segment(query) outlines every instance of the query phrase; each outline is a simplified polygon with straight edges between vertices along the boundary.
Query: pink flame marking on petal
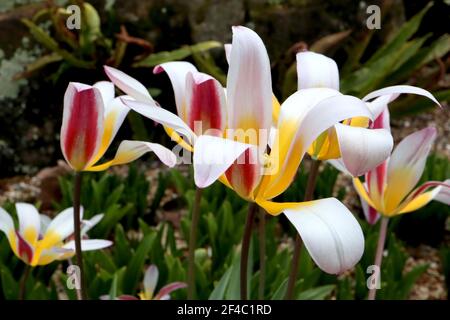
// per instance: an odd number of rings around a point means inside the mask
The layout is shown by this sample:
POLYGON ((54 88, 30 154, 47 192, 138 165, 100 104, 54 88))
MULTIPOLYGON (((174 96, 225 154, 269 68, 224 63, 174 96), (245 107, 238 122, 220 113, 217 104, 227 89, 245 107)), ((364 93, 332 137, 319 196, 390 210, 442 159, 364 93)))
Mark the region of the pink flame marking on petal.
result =
POLYGON ((380 112, 382 113, 377 117, 373 123, 373 124, 372 128, 375 129, 379 129, 384 128, 383 124, 384 120, 384 112, 380 112))
POLYGON ((209 129, 221 129, 222 120, 221 117, 221 102, 219 94, 218 94, 214 79, 209 79, 200 83, 196 83, 193 87, 190 112, 188 116, 189 123, 188 124, 192 130, 195 130, 194 125, 196 121, 202 121, 202 130, 205 131, 209 129))
POLYGON ((74 152, 81 153, 82 165, 85 165, 94 154, 97 144, 97 140, 98 128, 97 124, 98 114, 98 108, 95 93, 93 87, 76 93, 73 98, 73 104, 67 128, 66 137, 64 143, 68 160, 73 159, 74 152))
POLYGON ((157 295, 155 295, 154 300, 158 300, 176 290, 187 287, 187 284, 182 282, 175 282, 165 286, 159 291, 157 295))
POLYGON ((18 231, 16 231, 16 235, 18 240, 18 247, 17 245, 18 254, 23 261, 28 264, 32 261, 33 255, 33 249, 28 243, 21 235, 18 231))
POLYGON ((254 161, 255 159, 249 148, 226 170, 225 174, 228 180, 233 187, 238 188, 237 183, 235 179, 240 179, 244 188, 246 196, 252 192, 257 178, 256 175, 256 171, 258 168, 258 164, 254 161))
POLYGON ((153 74, 159 74, 163 72, 164 72, 164 68, 160 65, 158 65, 154 67, 153 70, 153 74))
POLYGON ((376 167, 376 172, 378 191, 381 196, 382 195, 387 172, 387 161, 384 161, 383 163, 376 167))
POLYGON ((368 222, 373 225, 377 220, 378 216, 378 212, 372 207, 368 204, 367 203, 368 209, 368 222))
POLYGON ((425 183, 421 186, 411 195, 411 199, 413 199, 415 198, 426 191, 428 189, 432 187, 442 186, 450 189, 450 185, 447 184, 442 182, 436 181, 430 181, 425 183))

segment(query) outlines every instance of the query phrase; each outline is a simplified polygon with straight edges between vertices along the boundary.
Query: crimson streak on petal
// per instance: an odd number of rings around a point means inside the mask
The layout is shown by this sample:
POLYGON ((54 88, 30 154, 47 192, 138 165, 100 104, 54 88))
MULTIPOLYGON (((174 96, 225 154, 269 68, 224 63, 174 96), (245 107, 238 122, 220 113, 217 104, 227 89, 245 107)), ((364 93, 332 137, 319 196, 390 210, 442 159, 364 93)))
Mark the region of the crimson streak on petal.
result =
POLYGON ((97 148, 98 126, 98 115, 99 110, 97 104, 97 100, 95 89, 91 88, 74 93, 73 98, 64 141, 64 147, 67 158, 72 166, 77 170, 82 170, 93 156, 97 148))

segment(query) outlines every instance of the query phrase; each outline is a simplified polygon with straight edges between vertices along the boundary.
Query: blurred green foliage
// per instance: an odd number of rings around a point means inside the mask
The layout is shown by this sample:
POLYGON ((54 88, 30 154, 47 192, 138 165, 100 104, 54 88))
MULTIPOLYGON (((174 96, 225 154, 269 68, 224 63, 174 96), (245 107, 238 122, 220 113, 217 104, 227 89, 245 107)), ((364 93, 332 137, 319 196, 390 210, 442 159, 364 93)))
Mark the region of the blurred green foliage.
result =
MULTIPOLYGON (((105 217, 97 227, 91 230, 90 236, 111 239, 115 243, 111 248, 85 253, 87 282, 90 297, 96 299, 103 295, 117 296, 123 294, 137 295, 142 288, 143 273, 149 264, 156 264, 160 272, 160 285, 175 281, 186 281, 186 245, 189 239, 190 219, 195 191, 191 171, 187 175, 175 170, 160 173, 152 199, 147 199, 150 186, 144 174, 133 164, 125 177, 108 173, 96 174, 86 173, 83 182, 82 200, 86 218, 101 212, 105 213, 105 217), (168 210, 177 212, 179 219, 175 221, 164 216, 168 210), (161 201, 168 190, 174 194, 167 200, 161 201)), ((196 271, 197 299, 239 299, 239 273, 240 245, 248 204, 219 182, 203 191, 196 256, 196 271)), ((337 277, 325 274, 316 266, 306 250, 301 251, 299 274, 295 289, 295 298, 300 299, 367 299, 366 279, 371 275, 365 271, 373 262, 379 227, 368 225, 363 219, 359 219, 366 237, 366 249, 362 259, 352 272, 337 277)), ((274 217, 266 215, 266 270, 264 297, 268 299, 284 299, 292 256, 291 240, 296 233, 283 216, 274 217)), ((381 277, 382 289, 377 292, 378 299, 406 299, 414 283, 427 270, 427 265, 418 265, 405 273, 405 264, 408 257, 404 244, 396 235, 397 227, 405 217, 418 215, 414 213, 391 219, 381 277)), ((66 288, 66 262, 56 263, 47 266, 34 268, 26 283, 26 299, 55 299, 64 296, 75 299, 75 292, 66 288)), ((10 250, 0 250, 0 279, 3 297, 7 299, 17 299, 20 280, 24 271, 24 264, 15 257, 10 250)), ((345 196, 344 187, 336 187, 338 171, 324 163, 318 179, 315 197, 322 198, 338 194, 339 199, 345 196)), ((259 281, 259 235, 256 229, 252 236, 249 263, 249 298, 257 298, 259 281)), ((292 185, 278 201, 297 201, 301 199, 307 174, 307 164, 292 185)), ((62 200, 54 206, 59 210, 71 206, 72 176, 61 178, 62 200)), ((443 172, 441 166, 435 164, 438 158, 431 156, 423 179, 440 179, 443 172)), ((444 247, 441 251, 444 267, 448 276, 448 248, 444 247)), ((177 290, 172 298, 186 298, 186 290, 177 290)), ((436 208, 427 215, 436 214, 446 206, 436 203, 436 208)), ((6 238, 1 234, 0 243, 1 248, 9 248, 6 238)), ((5 209, 14 213, 13 205, 8 205, 5 209)))
MULTIPOLYGON (((424 17, 434 3, 430 2, 418 13, 405 23, 391 36, 389 40, 373 52, 370 46, 375 30, 368 30, 358 39, 354 39, 344 46, 348 58, 340 70, 340 88, 343 93, 354 95, 361 98, 370 92, 383 87, 400 84, 412 84, 430 90, 440 102, 450 100, 450 90, 440 83, 443 71, 445 73, 446 66, 442 61, 450 51, 450 36, 447 32, 434 41, 430 41, 432 34, 430 33, 420 37, 415 36, 424 17)), ((434 103, 424 98, 411 95, 390 104, 391 116, 398 116, 420 112, 432 107, 434 103)), ((283 86, 283 98, 286 98, 297 89, 297 78, 295 61, 285 74, 283 86)), ((342 37, 346 37, 350 34, 338 33, 326 41, 331 43, 334 48, 341 45, 342 37)), ((311 50, 321 52, 329 48, 316 45, 324 40, 320 39, 311 45, 311 50)))

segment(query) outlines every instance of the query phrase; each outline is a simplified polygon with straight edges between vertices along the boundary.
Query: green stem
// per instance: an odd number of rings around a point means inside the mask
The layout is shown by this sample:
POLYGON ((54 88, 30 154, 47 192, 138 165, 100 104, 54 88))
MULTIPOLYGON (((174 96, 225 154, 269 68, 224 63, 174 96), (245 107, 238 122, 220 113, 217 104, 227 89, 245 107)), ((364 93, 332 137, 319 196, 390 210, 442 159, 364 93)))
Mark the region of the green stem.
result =
MULTIPOLYGON (((292 300, 294 292, 298 271, 299 261, 302 245, 302 241, 300 236, 297 232, 294 248, 293 258, 292 263, 291 270, 288 281, 288 286, 286 294, 285 299, 292 300)), ((306 188, 304 197, 304 201, 308 201, 312 200, 317 180, 320 164, 321 162, 317 160, 312 160, 309 174, 306 188)))
POLYGON ((84 278, 84 271, 82 255, 81 242, 81 229, 80 206, 82 176, 82 172, 76 172, 75 177, 73 197, 74 223, 74 236, 75 246, 77 265, 80 271, 79 276, 79 282, 78 297, 81 297, 81 300, 87 300, 86 288, 84 278))
POLYGON ((260 269, 259 286, 258 295, 258 299, 264 300, 265 283, 266 261, 266 238, 265 240, 266 234, 266 212, 262 209, 260 209, 259 232, 259 249, 260 269))
POLYGON ((195 255, 196 241, 200 211, 202 193, 202 189, 197 187, 196 189, 194 202, 193 207, 191 224, 189 240, 188 257, 188 275, 187 280, 188 284, 187 291, 187 298, 190 300, 194 299, 195 291, 195 255))
POLYGON ((248 212, 246 220, 242 242, 241 250, 240 273, 240 290, 241 300, 248 300, 247 287, 247 281, 248 263, 251 235, 254 220, 258 207, 256 203, 249 203, 248 212))
POLYGON ((31 266, 29 265, 25 265, 25 269, 20 283, 19 294, 19 300, 23 300, 25 299, 26 287, 26 283, 28 278, 31 271, 31 266))
MULTIPOLYGON (((375 260, 374 264, 378 267, 378 270, 380 270, 382 261, 387 231, 387 229, 389 218, 385 217, 384 216, 381 220, 378 240, 376 252, 375 260)), ((377 287, 374 287, 369 290, 368 300, 375 300, 377 287)), ((377 275, 380 276, 380 274, 377 275)))

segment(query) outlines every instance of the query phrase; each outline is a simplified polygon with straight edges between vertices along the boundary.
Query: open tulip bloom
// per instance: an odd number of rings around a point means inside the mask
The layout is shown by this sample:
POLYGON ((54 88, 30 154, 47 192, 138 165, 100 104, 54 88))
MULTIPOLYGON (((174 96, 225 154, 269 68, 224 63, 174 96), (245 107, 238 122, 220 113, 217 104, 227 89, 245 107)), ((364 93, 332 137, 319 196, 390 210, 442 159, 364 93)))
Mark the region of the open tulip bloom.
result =
MULTIPOLYGON (((0 207, 0 230, 4 232, 15 255, 25 263, 31 266, 46 265, 56 260, 64 260, 73 257, 75 253, 75 248, 74 241, 70 239, 74 231, 74 227, 72 219, 73 215, 73 208, 65 209, 52 220, 48 216, 40 214, 33 205, 25 203, 16 203, 16 210, 18 218, 19 230, 15 228, 13 219, 4 209, 0 207)), ((82 250, 85 251, 102 249, 110 246, 113 242, 106 240, 96 239, 83 239, 81 242, 82 250)), ((88 231, 98 223, 102 219, 103 215, 99 214, 88 220, 82 221, 81 236, 85 238, 88 231)))
MULTIPOLYGON (((309 148, 308 152, 314 159, 323 160, 339 159, 340 166, 354 177, 360 176, 373 169, 387 158, 392 151, 393 143, 390 131, 383 127, 375 127, 370 118, 364 116, 347 119, 335 125, 318 137, 309 148)), ((332 59, 321 54, 306 51, 297 53, 298 89, 315 88, 329 88, 328 92, 324 91, 323 95, 337 95, 339 91, 339 72, 336 62, 332 59)), ((396 99, 400 94, 405 93, 415 94, 424 96, 439 104, 432 94, 425 90, 417 87, 405 85, 400 85, 383 88, 367 94, 362 100, 374 119, 378 118, 387 103, 396 99)))
POLYGON ((168 149, 159 144, 140 141, 122 141, 113 159, 103 164, 97 164, 107 150, 123 122, 129 110, 122 102, 121 97, 115 98, 114 85, 110 82, 103 81, 90 86, 85 84, 73 82, 69 84, 64 96, 64 106, 60 140, 62 153, 67 162, 76 173, 75 177, 73 201, 74 213, 73 217, 75 227, 74 231, 77 262, 80 267, 81 299, 87 299, 84 285, 82 268, 83 264, 80 243, 80 231, 77 226, 79 225, 81 175, 81 171, 103 171, 114 165, 125 164, 135 160, 151 150, 166 166, 173 167, 176 163, 176 156, 168 149))
POLYGON ((121 97, 114 97, 114 85, 110 82, 102 81, 91 86, 80 83, 69 83, 64 98, 64 104, 63 121, 61 129, 61 148, 64 156, 69 165, 76 171, 100 171, 108 169, 111 165, 118 165, 132 162, 147 152, 152 151, 166 166, 173 167, 176 163, 176 157, 171 151, 159 144, 140 141, 122 141, 113 160, 97 165, 98 161, 102 158, 121 126, 129 110, 121 101, 121 97))
POLYGON ((277 215, 283 212, 301 235, 306 247, 319 267, 329 273, 338 274, 354 266, 360 259, 364 246, 364 239, 360 226, 349 210, 335 198, 331 198, 301 203, 275 203, 270 200, 288 188, 304 155, 311 145, 322 133, 341 121, 357 117, 374 118, 365 103, 359 99, 341 94, 335 90, 324 88, 315 88, 300 90, 287 99, 281 107, 277 123, 273 125, 273 99, 269 58, 263 42, 256 33, 245 27, 234 27, 232 47, 229 53, 229 67, 226 91, 214 78, 197 72, 195 68, 185 62, 166 63, 155 68, 156 72, 164 70, 168 73, 174 88, 179 117, 157 106, 143 85, 120 71, 107 67, 106 71, 111 80, 122 90, 136 100, 123 99, 124 103, 135 111, 172 129, 188 139, 184 141, 194 152, 193 161, 195 182, 198 187, 205 188, 218 179, 245 199, 262 207, 270 214, 277 215), (192 125, 201 120, 204 126, 221 130, 194 132, 192 125), (270 135, 274 136, 269 153, 267 148, 270 135))
MULTIPOLYGON (((121 295, 115 299, 120 300, 170 300, 170 294, 174 291, 179 289, 186 288, 186 283, 182 282, 175 282, 168 284, 163 287, 155 294, 155 289, 156 289, 159 277, 159 273, 158 268, 154 265, 150 265, 147 269, 144 276, 143 285, 143 291, 139 293, 139 298, 131 295, 121 295)), ((102 299, 108 299, 111 297, 103 296, 102 299)))
MULTIPOLYGON (((418 210, 434 199, 444 203, 450 206, 450 179, 443 182, 435 181, 428 181, 414 189, 421 177, 424 170, 427 158, 436 136, 436 128, 428 127, 407 136, 398 144, 388 159, 374 169, 366 173, 364 184, 358 178, 354 178, 354 185, 360 197, 366 218, 370 224, 374 224, 380 216, 390 217, 418 210)), ((390 130, 389 119, 389 112, 387 106, 375 122, 375 127, 383 127, 390 130)))

